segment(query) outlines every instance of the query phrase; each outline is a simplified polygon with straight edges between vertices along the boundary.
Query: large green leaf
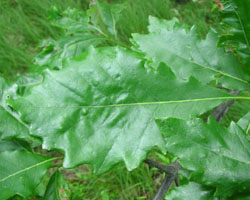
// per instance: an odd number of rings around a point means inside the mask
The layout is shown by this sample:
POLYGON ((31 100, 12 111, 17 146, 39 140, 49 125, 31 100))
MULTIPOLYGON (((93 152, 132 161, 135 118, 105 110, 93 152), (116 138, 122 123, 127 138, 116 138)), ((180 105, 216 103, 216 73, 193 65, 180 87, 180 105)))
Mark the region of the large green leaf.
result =
POLYGON ((205 40, 199 39, 194 28, 189 31, 185 30, 179 26, 176 19, 169 21, 158 19, 154 17, 149 17, 149 34, 144 35, 138 34, 133 34, 133 43, 135 44, 136 48, 145 53, 146 57, 156 63, 164 62, 172 69, 176 76, 185 79, 191 76, 193 76, 204 83, 208 83, 213 80, 217 80, 219 84, 226 88, 235 89, 249 89, 249 84, 245 79, 240 65, 236 57, 230 53, 226 53, 222 47, 217 47, 218 37, 216 33, 212 31, 210 31, 205 40))
POLYGON ((3 200, 7 199, 17 194, 18 194, 27 199, 31 195, 32 195, 34 190, 39 183, 41 179, 44 175, 50 166, 51 162, 56 159, 33 154, 25 151, 5 151, 0 153, 0 199, 3 200))
POLYGON ((165 146, 164 141, 155 123, 153 118, 170 117, 178 117, 184 119, 189 119, 194 116, 198 116, 208 110, 229 99, 236 98, 245 99, 245 97, 234 97, 221 90, 203 85, 195 79, 185 80, 176 79, 174 75, 166 65, 160 65, 157 70, 152 70, 145 67, 145 63, 138 54, 120 47, 107 47, 98 49, 92 48, 79 57, 65 62, 62 70, 58 71, 47 70, 42 84, 32 87, 29 94, 14 100, 9 100, 10 105, 21 114, 23 120, 31 125, 31 134, 43 138, 43 147, 47 149, 62 149, 65 153, 64 167, 70 168, 83 163, 92 164, 95 172, 102 173, 109 169, 120 161, 124 161, 129 170, 136 168, 147 153, 154 146, 159 146, 164 152, 165 146))
POLYGON ((157 123, 166 140, 166 147, 169 152, 179 157, 181 165, 185 168, 192 171, 190 180, 216 188, 215 196, 229 197, 242 192, 249 192, 250 178, 250 143, 247 139, 246 135, 243 131, 237 124, 233 123, 231 125, 228 129, 222 127, 212 118, 206 123, 199 119, 195 119, 191 121, 185 121, 181 119, 171 118, 164 120, 158 120, 157 123))
MULTIPOLYGON (((222 12, 223 14, 223 20, 225 24, 227 24, 231 33, 230 35, 225 35, 221 37, 220 42, 235 47, 238 54, 241 62, 247 64, 248 69, 250 64, 250 22, 249 24, 250 16, 250 0, 223 0, 222 3, 223 1, 224 8, 222 12)), ((248 70, 249 73, 249 68, 248 70)))
POLYGON ((22 138, 28 138, 29 129, 27 125, 22 122, 17 114, 10 109, 6 103, 6 100, 12 96, 14 96, 16 92, 16 86, 11 87, 7 85, 7 84, 4 79, 3 80, 0 76, 0 138, 2 139, 6 139, 15 137, 22 138))
POLYGON ((210 188, 204 187, 204 186, 193 182, 189 182, 187 185, 183 185, 179 187, 174 189, 166 196, 165 200, 217 200, 218 198, 212 196, 214 191, 210 188))

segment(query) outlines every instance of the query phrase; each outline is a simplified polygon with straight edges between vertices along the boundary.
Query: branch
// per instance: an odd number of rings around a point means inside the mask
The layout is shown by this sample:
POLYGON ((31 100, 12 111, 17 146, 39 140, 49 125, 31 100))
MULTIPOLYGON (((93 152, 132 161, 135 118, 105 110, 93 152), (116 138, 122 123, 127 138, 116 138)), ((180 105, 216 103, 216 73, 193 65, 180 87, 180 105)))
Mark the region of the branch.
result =
POLYGON ((166 166, 168 165, 164 165, 149 159, 146 159, 144 162, 148 164, 150 167, 154 167, 160 170, 160 172, 166 172, 167 174, 167 171, 166 166))

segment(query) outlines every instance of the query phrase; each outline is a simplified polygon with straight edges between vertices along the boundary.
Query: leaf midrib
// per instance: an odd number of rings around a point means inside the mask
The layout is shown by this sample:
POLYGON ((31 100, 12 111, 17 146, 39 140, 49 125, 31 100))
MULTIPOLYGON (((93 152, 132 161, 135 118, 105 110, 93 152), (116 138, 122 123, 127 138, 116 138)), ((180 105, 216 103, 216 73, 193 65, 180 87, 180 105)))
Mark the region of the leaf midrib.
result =
MULTIPOLYGON (((169 50, 170 49, 166 49, 164 50, 176 56, 181 58, 182 59, 194 64, 206 69, 213 71, 220 74, 228 77, 242 82, 248 84, 248 82, 247 81, 240 78, 236 77, 232 75, 221 71, 211 67, 203 65, 197 62, 193 61, 190 60, 174 52, 169 50)), ((138 44, 139 46, 141 45, 139 44, 138 44)), ((142 48, 141 50, 143 51, 142 48)))
POLYGON ((52 106, 28 106, 22 105, 22 107, 44 108, 101 108, 120 107, 138 106, 157 105, 171 104, 178 103, 184 103, 199 102, 204 101, 223 100, 246 100, 250 101, 250 97, 240 96, 229 96, 227 97, 219 97, 203 98, 193 99, 175 100, 166 101, 150 102, 142 102, 119 104, 101 105, 85 105, 87 106, 81 105, 70 105, 62 106, 58 105, 52 106))
POLYGON ((220 74, 228 77, 242 82, 248 84, 248 82, 247 81, 242 79, 229 74, 218 70, 214 68, 200 64, 200 63, 193 61, 190 60, 176 53, 169 50, 165 50, 172 54, 176 56, 181 58, 182 59, 194 64, 206 69, 213 71, 220 74))

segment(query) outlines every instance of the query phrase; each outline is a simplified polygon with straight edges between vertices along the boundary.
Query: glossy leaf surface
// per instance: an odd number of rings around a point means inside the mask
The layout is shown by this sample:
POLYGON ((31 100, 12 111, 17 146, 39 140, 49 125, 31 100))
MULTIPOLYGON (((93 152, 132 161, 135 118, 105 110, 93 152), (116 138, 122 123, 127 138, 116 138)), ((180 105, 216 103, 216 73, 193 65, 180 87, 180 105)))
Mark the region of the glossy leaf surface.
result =
POLYGON ((92 164, 95 172, 101 173, 106 171, 119 162, 124 161, 129 170, 136 168, 152 147, 157 146, 164 151, 165 147, 164 141, 155 123, 153 118, 170 117, 176 117, 187 119, 197 116, 229 99, 234 98, 225 92, 202 84, 193 78, 187 81, 177 79, 168 67, 163 64, 156 70, 151 70, 145 67, 145 63, 138 54, 120 47, 108 47, 96 49, 92 48, 87 52, 76 59, 68 60, 62 70, 58 71, 47 70, 42 84, 31 88, 30 93, 25 96, 9 102, 13 108, 21 113, 22 119, 31 125, 31 134, 42 137, 43 141, 43 147, 47 149, 60 149, 65 152, 64 167, 71 168, 83 163, 92 164))
POLYGON ((187 185, 183 185, 179 187, 174 189, 166 196, 165 200, 217 200, 217 198, 212 196, 214 191, 210 189, 199 184, 193 182, 189 182, 187 185))
POLYGON ((36 187, 37 186, 49 167, 51 163, 55 158, 50 158, 38 155, 33 154, 25 151, 5 151, 0 153, 0 199, 3 200, 7 199, 17 194, 18 194, 27 199, 33 192, 36 187))
POLYGON ((133 43, 135 43, 136 48, 145 53, 147 59, 151 59, 153 63, 157 63, 163 62, 167 64, 179 78, 187 79, 191 76, 193 76, 204 83, 208 83, 213 80, 217 80, 219 84, 226 88, 235 89, 249 89, 249 84, 245 79, 240 65, 235 56, 231 53, 226 53, 223 48, 217 47, 218 39, 217 33, 210 31, 205 40, 199 39, 194 28, 189 31, 187 31, 179 26, 176 19, 169 21, 158 19, 154 17, 149 17, 149 34, 144 35, 138 34, 133 34, 133 43))
POLYGON ((234 123, 227 129, 220 126, 214 119, 210 118, 207 124, 198 118, 191 121, 186 121, 174 118, 168 118, 167 120, 158 120, 158 125, 166 140, 166 147, 169 152, 179 157, 181 165, 192 172, 190 180, 216 188, 215 196, 228 197, 243 192, 249 192, 250 178, 250 143, 247 139, 246 135, 239 126, 234 123))

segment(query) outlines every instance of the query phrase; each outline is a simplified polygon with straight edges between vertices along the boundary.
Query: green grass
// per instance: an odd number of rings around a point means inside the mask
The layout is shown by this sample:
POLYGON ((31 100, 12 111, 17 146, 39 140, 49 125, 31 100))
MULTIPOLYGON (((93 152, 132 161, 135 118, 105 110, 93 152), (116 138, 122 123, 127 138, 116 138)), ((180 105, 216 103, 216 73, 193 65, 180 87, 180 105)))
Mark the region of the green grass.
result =
POLYGON ((29 0, 1 0, 0 3, 0 63, 0 76, 4 76, 8 79, 13 79, 17 74, 25 72, 29 65, 31 65, 33 57, 38 51, 37 44, 42 40, 49 37, 56 38, 60 35, 60 31, 51 25, 48 20, 48 11, 53 5, 57 6, 60 10, 64 10, 68 7, 73 7, 83 9, 85 9, 88 4, 84 1, 76 0, 29 0))
MULTIPOLYGON (((123 163, 121 163, 114 168, 109 172, 100 176, 93 174, 91 168, 85 165, 83 165, 75 169, 69 170, 62 170, 65 177, 69 183, 70 189, 73 195, 72 198, 74 200, 112 200, 118 199, 121 200, 143 200, 152 199, 158 188, 159 188, 164 177, 156 168, 150 168, 147 164, 143 163, 136 169, 130 172, 128 171, 123 163)), ((164 156, 156 151, 153 151, 149 156, 149 157, 162 163, 169 164, 171 161, 171 157, 167 156, 164 156)))
POLYGON ((177 18, 178 17, 182 24, 184 24, 188 27, 195 25, 197 28, 198 33, 200 37, 204 38, 211 27, 213 27, 216 31, 220 33, 225 31, 224 30, 220 25, 221 20, 219 16, 219 9, 216 5, 212 3, 214 1, 212 0, 200 0, 196 2, 191 2, 184 4, 173 3, 173 10, 176 14, 177 18))
MULTIPOLYGON (((131 33, 147 33, 148 17, 150 15, 165 19, 170 19, 175 16, 171 9, 172 9, 172 5, 173 3, 169 0, 128 0, 126 5, 126 9, 122 12, 122 14, 120 22, 117 26, 119 39, 123 42, 129 44, 129 40, 131 37, 131 33)), ((112 1, 115 2, 125 2, 121 0, 119 1, 112 1)))
MULTIPOLYGON (((51 24, 48 18, 49 11, 52 6, 57 6, 59 10, 63 10, 69 7, 85 10, 88 6, 90 0, 4 0, 0 0, 0 7, 0 75, 10 80, 14 80, 16 76, 26 72, 29 66, 31 66, 33 58, 39 51, 38 45, 41 40, 48 38, 58 38, 61 34, 59 30, 51 24)), ((213 12, 212 13, 213 5, 211 0, 199 0, 198 3, 191 2, 184 4, 176 4, 174 0, 127 0, 125 11, 122 13, 121 22, 117 25, 118 29, 118 37, 121 42, 128 44, 132 33, 136 32, 141 33, 147 33, 148 15, 151 15, 166 19, 170 19, 175 16, 179 18, 187 27, 191 27, 192 25, 196 25, 200 36, 204 37, 208 30, 208 25, 212 25, 218 27, 219 20, 217 11, 213 12)), ((126 0, 106 0, 107 2, 116 3, 124 3, 126 0)))
MULTIPOLYGON (((124 165, 120 164, 113 169, 112 172, 105 174, 101 176, 97 176, 92 173, 90 168, 83 166, 74 170, 71 170, 70 178, 67 179, 70 183, 70 187, 73 195, 73 199, 86 199, 97 200, 101 199, 105 200, 114 199, 121 199, 125 200, 138 199, 151 199, 156 187, 155 186, 154 174, 152 170, 148 169, 150 168, 144 164, 139 168, 131 172, 128 172, 124 165)), ((158 181, 157 182, 161 179, 159 174, 157 174, 158 181)))

